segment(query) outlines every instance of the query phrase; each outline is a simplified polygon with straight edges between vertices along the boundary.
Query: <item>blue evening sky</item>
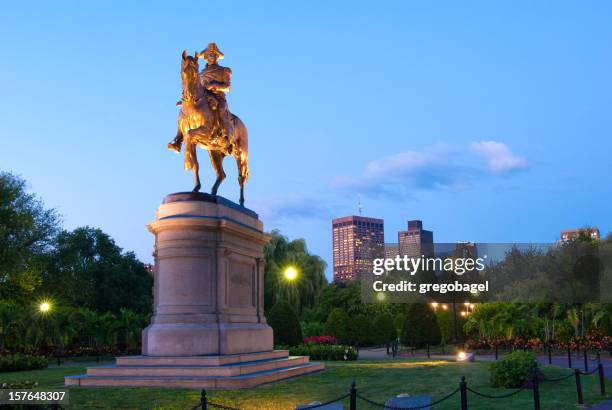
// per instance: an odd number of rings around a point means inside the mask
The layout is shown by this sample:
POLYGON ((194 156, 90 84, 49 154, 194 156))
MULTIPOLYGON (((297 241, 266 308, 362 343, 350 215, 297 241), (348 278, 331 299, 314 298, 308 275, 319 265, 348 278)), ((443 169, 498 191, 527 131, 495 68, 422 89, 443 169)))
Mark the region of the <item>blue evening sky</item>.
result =
MULTIPOLYGON (((612 145, 612 3, 604 1, 329 2, 98 2, 5 3, 0 14, 0 168, 23 176, 47 206, 59 209, 67 228, 88 225, 99 227, 114 237, 119 245, 149 262, 153 239, 145 228, 165 194, 192 188, 192 176, 182 169, 182 158, 164 148, 176 131, 176 101, 180 95, 180 54, 184 48, 192 53, 214 40, 227 57, 221 63, 233 69, 233 84, 228 99, 231 110, 242 118, 249 130, 251 178, 246 189, 247 206, 259 212, 267 229, 277 228, 291 238, 304 237, 312 251, 331 261, 331 218, 356 213, 360 201, 366 216, 385 218, 386 240, 393 241, 408 219, 422 219, 437 242, 551 242, 558 238, 560 229, 596 225, 605 234, 611 231, 612 190, 610 157, 612 145)), ((234 159, 224 161, 228 176, 219 193, 236 201, 238 192, 234 159)), ((204 151, 200 151, 204 184, 208 190, 215 177, 204 151)))

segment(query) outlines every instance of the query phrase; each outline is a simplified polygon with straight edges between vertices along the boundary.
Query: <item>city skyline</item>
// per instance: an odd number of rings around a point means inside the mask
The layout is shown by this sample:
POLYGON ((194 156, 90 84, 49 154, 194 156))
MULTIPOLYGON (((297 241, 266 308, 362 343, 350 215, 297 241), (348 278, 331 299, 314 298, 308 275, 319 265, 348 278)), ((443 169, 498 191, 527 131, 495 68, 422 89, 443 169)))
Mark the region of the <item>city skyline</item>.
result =
MULTIPOLYGON (((278 229, 291 239, 304 238, 310 250, 328 262, 327 276, 330 280, 333 267, 329 221, 337 216, 358 213, 359 202, 365 214, 384 216, 387 231, 398 232, 408 217, 422 219, 440 242, 555 242, 562 228, 598 226, 603 238, 612 228, 608 210, 612 197, 610 174, 612 87, 612 27, 609 22, 612 4, 598 0, 589 4, 520 2, 493 4, 482 1, 470 5, 448 2, 436 7, 397 1, 383 5, 349 2, 260 5, 244 1, 232 7, 232 25, 223 19, 203 20, 204 12, 190 11, 167 4, 152 8, 129 4, 6 4, 0 19, 4 64, 0 68, 4 96, 0 101, 0 169, 23 176, 29 188, 63 216, 65 229, 88 225, 103 229, 124 249, 134 251, 141 260, 150 264, 153 240, 145 226, 153 220, 158 202, 169 193, 192 189, 192 177, 180 167, 183 159, 165 148, 176 132, 177 101, 180 97, 180 57, 183 50, 202 51, 208 42, 216 41, 233 73, 228 103, 248 127, 251 175, 246 190, 246 206, 260 214, 266 230, 278 229), (41 108, 31 115, 32 95, 41 108)), ((238 201, 235 164, 226 161, 227 180, 218 193, 231 200, 238 201)), ((215 175, 209 164, 202 164, 203 189, 209 190, 215 175)))

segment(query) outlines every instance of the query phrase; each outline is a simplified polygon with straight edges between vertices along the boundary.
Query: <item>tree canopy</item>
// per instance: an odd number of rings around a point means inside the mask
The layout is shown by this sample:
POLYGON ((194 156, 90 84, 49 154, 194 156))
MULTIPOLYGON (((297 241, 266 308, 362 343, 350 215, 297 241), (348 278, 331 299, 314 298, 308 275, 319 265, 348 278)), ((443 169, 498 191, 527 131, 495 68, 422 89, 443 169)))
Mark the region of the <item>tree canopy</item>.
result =
POLYGON ((314 307, 320 292, 327 283, 325 276, 325 263, 319 256, 310 254, 303 238, 290 241, 276 230, 270 233, 272 238, 265 248, 264 253, 265 257, 264 290, 265 308, 268 309, 281 300, 287 301, 299 315, 305 310, 314 307), (298 273, 296 278, 292 280, 287 280, 284 275, 285 270, 290 266, 295 268, 298 273))
POLYGON ((48 254, 53 246, 56 235, 60 229, 59 217, 54 210, 45 208, 41 200, 34 195, 26 192, 26 185, 24 180, 10 173, 0 172, 0 284, 0 299, 22 299, 33 293, 41 285, 41 276, 48 259, 48 254))

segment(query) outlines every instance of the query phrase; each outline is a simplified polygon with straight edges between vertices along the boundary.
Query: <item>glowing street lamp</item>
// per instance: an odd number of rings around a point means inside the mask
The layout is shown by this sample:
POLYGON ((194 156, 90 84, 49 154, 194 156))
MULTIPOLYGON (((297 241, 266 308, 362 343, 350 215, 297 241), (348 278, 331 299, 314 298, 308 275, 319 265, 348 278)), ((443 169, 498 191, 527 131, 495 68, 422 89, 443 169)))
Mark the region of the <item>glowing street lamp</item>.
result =
POLYGON ((51 303, 47 301, 43 301, 39 304, 38 308, 40 313, 41 312, 43 314, 47 314, 51 309, 51 303))
POLYGON ((443 303, 442 308, 445 312, 448 308, 448 305, 444 304, 443 303))
POLYGON ((471 353, 463 351, 459 351, 456 357, 456 361, 459 362, 474 362, 475 358, 474 353, 471 353))
POLYGON ((285 269, 284 274, 285 279, 286 279, 289 281, 293 281, 297 278, 298 274, 298 272, 296 268, 292 266, 290 266, 285 269))
POLYGON ((437 302, 432 302, 431 305, 434 311, 436 311, 439 305, 437 302))

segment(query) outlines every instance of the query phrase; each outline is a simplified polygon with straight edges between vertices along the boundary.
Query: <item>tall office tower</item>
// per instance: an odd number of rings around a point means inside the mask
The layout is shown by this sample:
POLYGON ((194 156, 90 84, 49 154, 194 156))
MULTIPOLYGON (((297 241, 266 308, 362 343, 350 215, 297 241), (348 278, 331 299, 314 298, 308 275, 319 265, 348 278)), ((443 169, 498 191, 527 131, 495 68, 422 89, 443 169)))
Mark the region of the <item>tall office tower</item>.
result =
POLYGON ((395 243, 385 243, 385 258, 388 259, 395 259, 399 254, 399 244, 395 243))
POLYGON ((412 220, 408 222, 408 230, 398 232, 399 252, 400 256, 407 256, 411 258, 415 258, 423 256, 428 257, 434 257, 433 235, 433 231, 424 230, 423 227, 422 221, 418 220, 412 220))
POLYGON ((457 258, 472 259, 477 259, 478 255, 476 245, 472 242, 462 241, 464 242, 457 242, 455 249, 453 253, 453 257, 457 258))
POLYGON ((584 235, 594 240, 600 240, 600 230, 596 227, 591 228, 587 228, 566 230, 561 230, 561 242, 568 242, 577 239, 580 235, 584 235))
POLYGON ((332 220, 333 250, 333 274, 335 282, 342 282, 359 279, 362 274, 371 274, 373 269, 373 260, 377 258, 384 258, 385 254, 384 237, 384 221, 380 219, 357 216, 348 216, 332 220))

